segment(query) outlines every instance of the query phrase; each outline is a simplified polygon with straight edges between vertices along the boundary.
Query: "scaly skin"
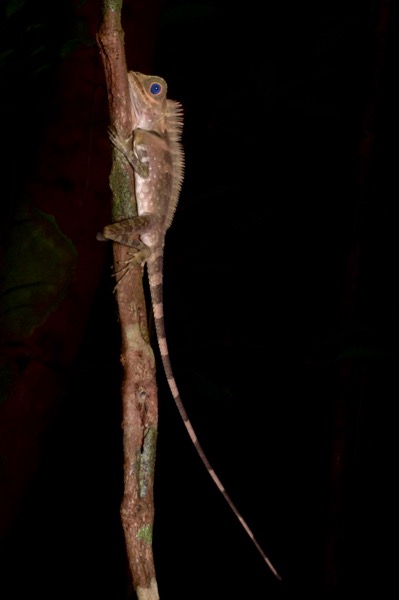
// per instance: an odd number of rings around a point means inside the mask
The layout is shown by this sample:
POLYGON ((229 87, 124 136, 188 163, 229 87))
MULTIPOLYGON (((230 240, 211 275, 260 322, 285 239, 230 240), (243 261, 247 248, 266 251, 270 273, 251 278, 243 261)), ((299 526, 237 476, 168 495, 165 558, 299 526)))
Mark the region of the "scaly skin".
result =
MULTIPOLYGON (((184 162, 183 150, 180 141, 182 129, 182 110, 180 104, 166 98, 167 88, 166 82, 160 77, 144 75, 140 73, 128 72, 133 128, 132 136, 127 140, 122 140, 115 131, 110 131, 110 138, 115 147, 123 154, 135 171, 135 187, 138 217, 104 227, 103 237, 139 250, 140 262, 146 262, 157 337, 162 361, 170 390, 188 433, 202 461, 211 477, 266 563, 276 577, 281 579, 277 571, 265 554, 211 466, 199 442, 183 405, 172 370, 165 331, 163 308, 163 256, 166 231, 171 224, 176 207, 183 178, 184 162), (138 235, 143 246, 138 248, 138 235)), ((129 270, 127 266, 122 276, 129 270)))

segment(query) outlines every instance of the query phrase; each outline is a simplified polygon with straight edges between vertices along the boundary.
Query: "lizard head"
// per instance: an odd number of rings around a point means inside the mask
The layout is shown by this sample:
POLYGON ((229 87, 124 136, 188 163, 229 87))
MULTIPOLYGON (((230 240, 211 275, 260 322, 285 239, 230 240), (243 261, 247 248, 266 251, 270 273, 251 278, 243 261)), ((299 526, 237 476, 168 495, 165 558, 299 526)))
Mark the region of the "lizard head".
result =
POLYGON ((149 76, 137 72, 129 71, 128 77, 132 111, 133 129, 140 128, 147 130, 152 130, 161 133, 165 130, 165 119, 167 102, 166 98, 167 92, 167 84, 163 78, 156 76, 149 76))

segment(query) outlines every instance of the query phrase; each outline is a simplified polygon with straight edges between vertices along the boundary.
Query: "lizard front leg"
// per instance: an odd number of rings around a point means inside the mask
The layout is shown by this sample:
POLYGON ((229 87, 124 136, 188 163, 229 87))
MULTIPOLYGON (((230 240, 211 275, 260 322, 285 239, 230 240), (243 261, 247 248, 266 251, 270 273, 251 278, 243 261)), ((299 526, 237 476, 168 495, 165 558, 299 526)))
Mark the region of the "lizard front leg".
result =
POLYGON ((115 129, 110 127, 108 130, 109 136, 112 143, 123 155, 138 175, 143 178, 147 178, 149 174, 148 156, 146 148, 144 144, 134 144, 135 132, 125 140, 118 135, 115 129))
MULTIPOLYGON (((151 227, 152 219, 151 215, 141 215, 105 226, 103 232, 97 234, 98 241, 105 241, 110 240, 132 248, 134 256, 131 260, 135 260, 144 265, 150 253, 150 249, 144 244, 140 238, 140 234, 146 231, 151 227)), ((148 163, 148 157, 145 144, 134 144, 134 133, 125 140, 119 136, 114 128, 109 128, 109 136, 112 143, 124 156, 134 170, 136 174, 144 179, 148 177, 149 170, 148 163)))

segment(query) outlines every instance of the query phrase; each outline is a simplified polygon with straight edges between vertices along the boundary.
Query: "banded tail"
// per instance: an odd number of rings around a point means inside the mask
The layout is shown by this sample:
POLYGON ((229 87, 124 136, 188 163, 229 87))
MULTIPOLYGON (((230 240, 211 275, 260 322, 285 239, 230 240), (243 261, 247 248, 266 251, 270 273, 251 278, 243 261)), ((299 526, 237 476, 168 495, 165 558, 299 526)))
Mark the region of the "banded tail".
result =
POLYGON ((281 577, 265 553, 256 539, 252 531, 240 513, 228 494, 219 478, 213 469, 206 455, 199 442, 183 405, 173 373, 170 360, 166 337, 163 310, 163 255, 161 253, 157 255, 152 255, 147 262, 147 268, 156 333, 160 351, 162 362, 169 387, 178 410, 192 442, 201 460, 209 474, 231 509, 252 541, 265 562, 277 579, 281 580, 281 577))

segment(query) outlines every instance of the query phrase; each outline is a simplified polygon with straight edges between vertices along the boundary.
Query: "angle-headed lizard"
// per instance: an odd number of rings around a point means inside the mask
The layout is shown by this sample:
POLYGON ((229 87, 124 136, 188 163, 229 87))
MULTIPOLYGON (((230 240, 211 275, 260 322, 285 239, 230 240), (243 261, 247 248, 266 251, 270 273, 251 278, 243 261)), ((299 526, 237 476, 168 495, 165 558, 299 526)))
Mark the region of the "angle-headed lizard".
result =
POLYGON ((111 129, 110 138, 115 147, 123 154, 134 170, 135 174, 135 187, 138 217, 115 223, 104 228, 102 239, 112 240, 136 249, 136 260, 146 263, 156 332, 162 361, 170 390, 190 438, 209 474, 266 563, 276 577, 282 579, 257 541, 254 535, 226 491, 222 483, 212 467, 198 440, 182 402, 172 370, 166 338, 163 309, 163 256, 166 230, 170 227, 177 204, 183 179, 184 165, 184 156, 181 141, 183 122, 182 108, 180 104, 167 98, 167 84, 161 77, 144 75, 140 73, 130 71, 128 76, 133 128, 132 134, 128 140, 123 140, 111 129), (140 250, 137 243, 138 235, 140 239, 140 250))

